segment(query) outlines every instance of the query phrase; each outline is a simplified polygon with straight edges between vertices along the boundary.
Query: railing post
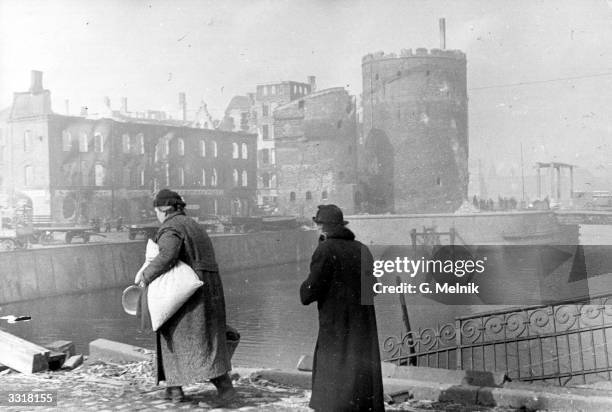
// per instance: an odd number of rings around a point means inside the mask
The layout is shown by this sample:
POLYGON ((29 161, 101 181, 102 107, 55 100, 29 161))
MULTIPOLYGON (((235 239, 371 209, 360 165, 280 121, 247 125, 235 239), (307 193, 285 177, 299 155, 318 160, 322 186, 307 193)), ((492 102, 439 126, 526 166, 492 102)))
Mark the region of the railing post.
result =
POLYGON ((461 327, 461 321, 460 319, 456 319, 455 323, 456 349, 456 369, 460 370, 463 369, 462 364, 462 351, 461 344, 462 346, 461 327))

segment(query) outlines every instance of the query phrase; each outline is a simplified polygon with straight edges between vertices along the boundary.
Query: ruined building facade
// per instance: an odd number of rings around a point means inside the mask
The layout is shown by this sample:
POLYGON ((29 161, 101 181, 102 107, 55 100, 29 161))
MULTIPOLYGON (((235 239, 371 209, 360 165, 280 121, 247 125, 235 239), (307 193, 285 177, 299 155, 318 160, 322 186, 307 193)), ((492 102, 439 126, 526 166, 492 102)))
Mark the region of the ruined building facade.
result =
POLYGON ((380 52, 364 56, 362 60, 363 88, 362 102, 363 108, 362 140, 359 154, 361 202, 356 208, 369 213, 418 213, 455 211, 467 197, 468 179, 468 107, 465 53, 456 50, 426 49, 404 50, 399 55, 380 52))
POLYGON ((251 111, 249 132, 258 134, 257 147, 258 155, 257 159, 258 181, 258 204, 267 212, 276 212, 278 208, 278 199, 276 155, 274 120, 273 114, 276 108, 301 98, 313 92, 316 88, 314 76, 310 76, 308 83, 289 81, 258 85, 252 98, 254 102, 251 111), (270 176, 269 180, 265 180, 266 176, 270 176))
MULTIPOLYGON (((277 108, 274 112, 274 130, 276 149, 276 165, 278 173, 278 206, 280 214, 295 215, 307 218, 316 215, 317 205, 333 203, 338 205, 348 214, 353 213, 356 197, 357 165, 357 151, 355 105, 355 100, 344 88, 338 87, 315 92, 277 108)), ((264 171, 264 179, 268 178, 264 171)))
POLYGON ((5 197, 25 196, 31 199, 34 215, 50 216, 56 222, 71 222, 97 218, 122 216, 131 222, 140 221, 143 212, 152 210, 152 194, 165 186, 177 191, 184 197, 193 216, 202 216, 210 214, 249 216, 255 207, 256 183, 256 136, 252 134, 219 131, 186 126, 176 122, 147 119, 135 119, 108 114, 109 117, 67 116, 54 113, 51 109, 50 92, 42 88, 42 73, 34 71, 32 85, 28 92, 15 93, 12 107, 2 114, 0 148, 0 191, 5 197))

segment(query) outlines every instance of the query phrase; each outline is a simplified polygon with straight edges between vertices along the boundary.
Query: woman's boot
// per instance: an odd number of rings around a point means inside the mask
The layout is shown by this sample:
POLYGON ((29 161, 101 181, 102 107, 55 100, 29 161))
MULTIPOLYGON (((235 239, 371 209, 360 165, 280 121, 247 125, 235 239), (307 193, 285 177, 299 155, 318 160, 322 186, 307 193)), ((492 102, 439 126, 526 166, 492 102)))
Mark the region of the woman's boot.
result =
POLYGON ((170 386, 165 389, 165 391, 163 397, 163 399, 171 400, 172 402, 177 403, 184 401, 185 397, 181 386, 170 386))
POLYGON ((237 393, 233 386, 231 379, 227 373, 223 375, 210 380, 215 386, 217 389, 219 398, 225 402, 230 401, 236 397, 237 393))

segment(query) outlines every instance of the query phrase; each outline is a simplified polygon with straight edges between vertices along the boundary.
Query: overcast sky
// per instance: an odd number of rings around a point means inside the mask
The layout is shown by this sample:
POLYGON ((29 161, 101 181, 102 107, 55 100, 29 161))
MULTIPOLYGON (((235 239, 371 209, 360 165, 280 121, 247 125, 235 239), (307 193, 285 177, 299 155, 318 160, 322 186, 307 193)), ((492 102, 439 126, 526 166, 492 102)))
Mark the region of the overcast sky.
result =
POLYGON ((118 109, 121 96, 128 97, 129 110, 158 109, 176 111, 179 91, 186 91, 189 108, 194 110, 203 98, 215 117, 220 117, 232 96, 253 91, 256 84, 284 80, 305 81, 308 75, 316 75, 319 89, 344 85, 354 94, 361 94, 361 57, 374 51, 397 52, 402 48, 439 47, 438 17, 446 17, 448 48, 460 49, 467 53, 470 126, 470 163, 479 158, 494 159, 503 173, 518 166, 522 140, 527 166, 536 161, 557 160, 589 167, 595 173, 612 173, 612 122, 612 8, 606 0, 539 1, 535 0, 483 1, 390 0, 386 1, 179 1, 0 1, 0 108, 10 105, 13 91, 27 91, 31 68, 44 71, 44 86, 52 91, 54 111, 64 113, 64 99, 69 99, 73 114, 86 104, 94 112, 100 109, 104 96, 110 96, 113 107, 118 109))

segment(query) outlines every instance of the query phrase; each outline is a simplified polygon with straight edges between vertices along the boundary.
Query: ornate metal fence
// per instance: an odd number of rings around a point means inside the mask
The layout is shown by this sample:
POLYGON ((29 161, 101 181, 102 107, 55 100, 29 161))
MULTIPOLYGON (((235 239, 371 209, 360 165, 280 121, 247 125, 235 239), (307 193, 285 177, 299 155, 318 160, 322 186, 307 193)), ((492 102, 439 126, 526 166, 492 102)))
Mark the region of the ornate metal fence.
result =
POLYGON ((504 371, 512 380, 533 381, 547 381, 561 385, 587 383, 599 380, 612 378, 612 292, 587 298, 568 300, 549 304, 494 311, 456 318, 455 322, 389 337, 385 341, 383 347, 387 360, 406 365, 411 358, 416 358, 416 365, 443 368, 494 371, 504 371))

